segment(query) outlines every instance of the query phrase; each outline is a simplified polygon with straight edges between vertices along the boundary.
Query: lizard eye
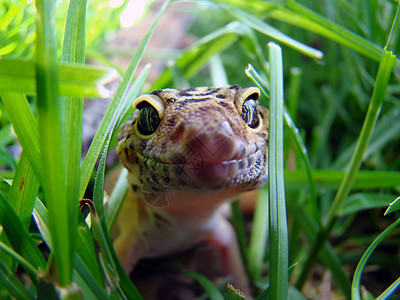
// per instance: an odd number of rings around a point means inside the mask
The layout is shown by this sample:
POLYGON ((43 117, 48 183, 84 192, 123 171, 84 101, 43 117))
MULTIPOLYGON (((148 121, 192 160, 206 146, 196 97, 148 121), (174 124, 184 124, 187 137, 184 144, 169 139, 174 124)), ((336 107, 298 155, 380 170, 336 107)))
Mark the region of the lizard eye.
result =
POLYGON ((138 109, 140 109, 137 121, 137 128, 139 132, 143 135, 150 135, 154 133, 158 127, 161 121, 160 116, 159 118, 158 111, 152 105, 147 102, 143 101, 145 102, 141 102, 138 106, 138 109))
POLYGON ((154 133, 157 129, 163 117, 165 111, 165 107, 162 98, 155 95, 149 94, 151 95, 143 95, 139 97, 134 101, 132 105, 139 110, 136 123, 138 134, 142 135, 142 138, 147 138, 154 133))
POLYGON ((239 89, 236 93, 234 102, 239 114, 248 127, 253 130, 258 131, 262 128, 263 124, 263 119, 259 109, 258 103, 255 101, 258 99, 260 92, 258 88, 254 87, 239 89))
POLYGON ((259 111, 258 106, 254 99, 250 98, 247 98, 243 103, 241 116, 245 123, 251 128, 255 129, 259 126, 260 122, 260 115, 259 111))

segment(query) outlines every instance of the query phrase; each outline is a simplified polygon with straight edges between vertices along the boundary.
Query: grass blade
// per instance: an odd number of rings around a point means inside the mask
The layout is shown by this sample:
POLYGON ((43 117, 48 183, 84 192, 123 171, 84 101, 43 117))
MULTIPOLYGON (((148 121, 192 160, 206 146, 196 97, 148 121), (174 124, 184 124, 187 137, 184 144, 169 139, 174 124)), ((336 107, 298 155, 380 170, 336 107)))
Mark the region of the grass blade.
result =
POLYGON ((94 205, 91 209, 92 223, 92 228, 95 239, 100 249, 100 260, 102 264, 104 274, 107 280, 108 285, 114 295, 122 298, 127 297, 127 299, 143 299, 122 267, 115 253, 105 220, 103 202, 104 188, 105 161, 107 156, 109 144, 111 137, 111 131, 103 149, 98 169, 96 173, 95 185, 93 195, 93 201, 94 205))
POLYGON ((44 180, 41 170, 39 138, 39 134, 38 123, 29 106, 29 103, 26 98, 22 93, 6 91, 0 91, 0 96, 20 143, 25 152, 36 175, 41 184, 44 180))
MULTIPOLYGON (((84 101, 82 97, 64 97, 60 100, 61 118, 62 124, 61 128, 62 138, 61 142, 63 148, 65 163, 65 186, 67 197, 67 213, 69 225, 72 229, 70 232, 70 247, 72 253, 76 248, 76 233, 78 221, 79 205, 80 171, 80 167, 82 148, 82 130, 84 101)), ((82 64, 85 62, 85 42, 86 20, 86 0, 71 0, 69 4, 64 36, 63 46, 61 56, 61 61, 82 64)))
POLYGON ((236 200, 231 203, 232 223, 233 227, 235 231, 241 257, 245 265, 246 270, 249 275, 249 271, 247 262, 248 254, 247 241, 247 237, 245 228, 244 223, 244 217, 241 209, 240 208, 239 201, 236 200))
MULTIPOLYGON (((64 62, 59 65, 59 94, 63 96, 80 97, 98 97, 102 98, 110 96, 110 91, 103 87, 106 83, 117 76, 114 69, 103 67, 87 65, 75 65, 64 62)), ((9 91, 20 92, 29 95, 37 95, 35 61, 11 59, 0 59, 0 91, 9 91)))
MULTIPOLYGON (((45 260, 36 245, 36 244, 30 236, 27 230, 21 222, 11 207, 8 202, 0 192, 0 222, 14 250, 31 264, 36 269, 40 268, 44 269, 46 264, 45 260)), ((32 280, 35 281, 36 277, 32 278, 32 280)), ((30 274, 28 268, 27 272, 30 274)))
POLYGON ((385 51, 380 64, 372 97, 356 147, 349 165, 349 169, 346 173, 335 196, 335 197, 328 213, 326 225, 319 234, 308 256, 301 274, 297 283, 297 287, 300 289, 303 285, 307 277, 315 258, 318 254, 320 249, 324 244, 338 217, 339 211, 349 192, 353 184, 360 167, 364 153, 369 141, 381 108, 388 83, 390 77, 396 61, 396 57, 391 52, 385 51))
POLYGON ((322 59, 323 55, 321 51, 317 50, 305 45, 290 37, 263 21, 252 15, 244 11, 233 6, 221 5, 224 10, 236 18, 241 22, 262 33, 276 40, 277 41, 287 45, 304 54, 313 58, 322 59))
MULTIPOLYGON (((343 292, 347 299, 351 299, 350 298, 351 283, 347 275, 337 254, 334 249, 328 241, 322 247, 321 251, 319 255, 319 259, 323 262, 330 271, 335 282, 338 286, 343 292)), ((304 232, 307 238, 311 243, 315 240, 318 233, 321 229, 321 224, 316 220, 312 216, 306 208, 302 205, 296 205, 289 201, 288 204, 289 209, 295 217, 298 225, 304 232)))
POLYGON ((30 277, 31 278, 36 279, 37 275, 37 270, 25 259, 17 253, 11 248, 7 245, 1 242, 0 243, 0 249, 9 255, 17 261, 25 270, 30 277))
POLYGON ((375 249, 386 236, 394 229, 400 224, 400 218, 399 218, 381 233, 373 242, 368 248, 363 255, 358 264, 354 273, 352 285, 352 299, 356 300, 361 299, 360 292, 359 293, 360 288, 360 284, 361 276, 362 272, 367 261, 370 256, 375 249))
POLYGON ((400 285, 400 278, 398 278, 395 282, 388 287, 383 293, 376 298, 376 300, 384 300, 389 298, 400 285))
MULTIPOLYGON (((382 119, 378 121, 376 126, 372 134, 370 141, 363 157, 363 162, 374 153, 376 153, 381 149, 400 136, 400 121, 398 117, 400 113, 400 108, 395 107, 385 114, 382 119)), ((356 146, 356 142, 355 142, 340 154, 342 155, 337 158, 332 167, 336 169, 344 169, 347 164, 350 160, 356 146)))
MULTIPOLYGON (((259 0, 254 0, 250 2, 245 0, 214 0, 217 2, 221 2, 231 4, 241 8, 269 16, 269 17, 300 28, 313 32, 330 39, 344 46, 352 49, 369 58, 379 61, 383 53, 383 48, 339 25, 331 21, 311 10, 294 1, 285 1, 285 5, 277 4, 259 0)), ((396 62, 397 67, 400 66, 399 62, 396 62)))
POLYGON ((185 270, 184 272, 192 277, 200 284, 207 294, 208 298, 212 300, 223 300, 224 298, 220 292, 216 287, 209 279, 202 275, 191 271, 185 270))
POLYGON ((84 299, 93 299, 93 298, 101 300, 106 300, 110 298, 108 294, 105 291, 104 287, 99 285, 95 278, 88 267, 82 260, 79 256, 76 256, 75 261, 75 266, 74 281, 76 281, 81 288, 83 293, 84 299), (90 290, 90 295, 89 293, 90 290))
POLYGON ((266 188, 262 188, 259 192, 253 220, 249 246, 247 258, 247 262, 250 277, 252 282, 259 281, 262 274, 263 266, 263 261, 265 253, 267 243, 268 231, 269 217, 268 196, 268 192, 266 188))
MULTIPOLYGON (((291 136, 294 142, 306 169, 306 172, 311 194, 311 201, 309 201, 310 209, 314 215, 315 219, 319 219, 319 215, 317 201, 316 191, 311 168, 311 164, 307 153, 307 149, 298 129, 294 123, 286 108, 284 106, 284 118, 285 124, 288 128, 291 136)), ((246 73, 254 82, 260 89, 265 96, 269 98, 268 94, 266 92, 263 87, 264 86, 269 87, 268 82, 264 81, 258 72, 254 68, 251 64, 247 66, 246 73)))
POLYGON ((283 135, 283 76, 281 47, 273 43, 269 43, 271 74, 271 88, 269 142, 269 157, 268 162, 269 166, 269 225, 270 247, 270 271, 269 282, 270 280, 269 295, 269 299, 286 299, 288 294, 288 237, 284 188, 283 135))
POLYGON ((387 209, 384 214, 385 215, 386 215, 395 211, 399 210, 400 208, 400 197, 397 197, 394 201, 390 203, 387 209))
MULTIPOLYGON (((383 53, 383 49, 364 38, 356 34, 355 34, 344 28, 308 9, 300 4, 293 1, 288 1, 287 6, 294 11, 288 15, 290 16, 285 16, 284 21, 296 26, 310 30, 335 41, 345 46, 353 49, 361 54, 373 59, 379 61, 383 53)), ((284 20, 280 16, 276 19, 284 20)), ((270 17, 276 17, 273 13, 270 17)))
MULTIPOLYGON (((107 227, 110 233, 113 226, 123 202, 123 201, 128 190, 128 186, 126 169, 123 169, 116 184, 113 189, 106 207, 105 215, 107 227)), ((130 100, 125 103, 127 104, 121 110, 120 116, 118 116, 118 120, 114 125, 111 131, 113 132, 125 121, 130 117, 135 108, 128 106, 139 94, 148 76, 150 69, 150 65, 147 65, 142 71, 135 81, 130 90, 126 98, 130 100)))
MULTIPOLYGON (((25 152, 22 152, 11 188, 8 194, 8 200, 10 205, 18 217, 25 228, 28 229, 31 223, 31 216, 36 197, 39 187, 39 183, 33 171, 25 152)), ((5 252, 1 251, 0 255, 1 261, 12 271, 16 271, 17 263, 12 264, 9 256, 2 254, 5 252)), ((0 239, 8 245, 10 244, 3 234, 0 239)))
MULTIPOLYGON (((104 288, 104 284, 103 279, 98 263, 97 251, 93 242, 93 238, 92 234, 83 219, 81 217, 80 224, 78 227, 78 232, 76 244, 75 259, 75 266, 78 272, 82 273, 82 266, 77 266, 81 263, 84 263, 86 265, 86 269, 91 273, 91 277, 96 279, 98 285, 104 288)), ((35 221, 43 239, 46 243, 51 250, 53 245, 48 226, 49 226, 49 222, 48 211, 42 202, 38 198, 35 204, 35 208, 33 214, 35 221)))
POLYGON ((12 295, 17 299, 34 299, 33 295, 30 294, 19 279, 12 273, 8 270, 4 264, 0 261, 0 279, 3 283, 4 285, 10 293, 12 295))
MULTIPOLYGON (((246 30, 246 26, 238 22, 233 22, 207 35, 196 42, 179 57, 176 62, 176 67, 182 70, 186 79, 190 79, 206 65, 211 57, 225 50, 238 40, 238 36, 241 36, 246 30)), ((151 90, 173 86, 173 75, 172 68, 167 68, 161 75, 152 85, 150 89, 151 90)))
POLYGON ((34 205, 37 193, 39 188, 39 184, 27 157, 24 151, 20 159, 13 182, 11 189, 8 196, 9 198, 10 204, 18 216, 24 226, 28 229, 31 222, 31 215, 34 205))
POLYGON ((224 86, 229 84, 229 81, 221 59, 220 55, 216 54, 210 58, 210 65, 211 81, 215 87, 224 86))
POLYGON ((118 87, 98 129, 81 167, 81 179, 80 196, 83 196, 98 157, 105 143, 108 133, 111 128, 125 95, 132 80, 134 74, 143 55, 149 41, 157 24, 170 1, 168 0, 164 2, 164 3, 150 28, 141 42, 124 75, 121 83, 118 87))
POLYGON ((350 190, 362 161, 365 152, 381 108, 384 98, 388 83, 390 77, 396 61, 396 57, 391 52, 385 51, 380 64, 372 97, 359 138, 358 139, 355 151, 350 162, 349 169, 339 188, 329 212, 327 220, 327 228, 330 228, 336 217, 338 212, 350 190))
POLYGON ((70 222, 69 210, 69 206, 65 181, 65 152, 62 146, 61 133, 61 121, 60 114, 61 108, 58 96, 58 63, 56 43, 54 28, 55 28, 55 3, 50 0, 40 0, 36 2, 38 14, 36 33, 37 33, 36 53, 37 101, 37 107, 38 111, 42 174, 46 180, 41 182, 46 198, 49 211, 50 225, 50 230, 53 242, 53 249, 57 264, 60 282, 61 286, 66 286, 70 284, 72 275, 73 243, 76 232, 76 223, 70 222))
POLYGON ((375 208, 380 208, 387 207, 390 203, 395 197, 395 196, 391 194, 371 193, 357 193, 349 196, 341 208, 339 212, 340 216, 353 214, 363 210, 375 208))
MULTIPOLYGON (((400 180, 400 172, 388 171, 378 171, 362 170, 357 173, 353 185, 353 189, 369 189, 367 190, 382 188, 393 188, 397 187, 400 180)), ((337 190, 337 189, 345 175, 345 171, 328 170, 320 169, 312 171, 313 184, 319 188, 325 188, 337 190)), ((295 190, 304 187, 309 181, 309 177, 305 170, 295 170, 285 169, 285 176, 286 188, 295 190)))

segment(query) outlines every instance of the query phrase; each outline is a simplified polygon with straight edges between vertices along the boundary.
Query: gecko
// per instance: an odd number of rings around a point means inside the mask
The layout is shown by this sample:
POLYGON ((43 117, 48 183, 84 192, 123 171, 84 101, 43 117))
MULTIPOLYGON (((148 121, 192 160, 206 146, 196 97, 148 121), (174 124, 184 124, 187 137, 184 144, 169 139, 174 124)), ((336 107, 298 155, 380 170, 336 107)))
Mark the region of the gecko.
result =
POLYGON ((203 241, 209 241, 220 250, 225 271, 233 276, 233 284, 243 291, 247 290, 248 284, 233 228, 224 214, 224 204, 235 199, 242 193, 260 188, 266 183, 268 176, 268 110, 259 104, 260 89, 253 87, 243 88, 237 85, 216 88, 162 89, 140 96, 132 102, 136 109, 129 121, 121 128, 117 150, 120 161, 127 170, 129 189, 116 222, 117 234, 114 240, 114 248, 125 270, 130 273, 140 259, 168 256, 185 250, 203 241))

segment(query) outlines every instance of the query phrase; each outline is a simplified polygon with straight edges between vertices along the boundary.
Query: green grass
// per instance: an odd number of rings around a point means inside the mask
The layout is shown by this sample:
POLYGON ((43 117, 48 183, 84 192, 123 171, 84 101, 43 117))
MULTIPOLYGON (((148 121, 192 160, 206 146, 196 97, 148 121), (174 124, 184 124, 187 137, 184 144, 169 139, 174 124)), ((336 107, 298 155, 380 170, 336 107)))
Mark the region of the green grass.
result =
MULTIPOLYGON (((309 275, 317 269, 331 272, 333 288, 347 298, 360 299, 361 290, 380 299, 386 299, 399 286, 398 239, 398 201, 392 203, 400 194, 400 138, 399 61, 395 58, 400 49, 399 24, 394 24, 398 2, 389 0, 313 1, 303 0, 278 3, 274 1, 216 0, 204 2, 193 1, 195 20, 188 32, 198 39, 181 51, 165 52, 173 62, 150 85, 150 89, 225 84, 258 85, 264 93, 260 100, 270 111, 269 185, 260 191, 248 238, 244 225, 244 218, 237 203, 233 203, 233 222, 255 298, 264 299, 315 297, 317 292, 313 287, 323 284, 309 275), (374 269, 392 275, 378 280, 363 272, 367 263, 374 264, 374 269)), ((55 4, 51 1, 43 0, 28 4, 22 1, 6 0, 0 4, 0 183, 0 298, 31 299, 54 293, 60 298, 108 299, 141 299, 139 292, 122 268, 114 252, 109 234, 127 187, 122 179, 119 183, 120 189, 112 194, 106 208, 103 207, 103 188, 105 173, 105 160, 119 127, 131 112, 130 102, 142 92, 150 67, 136 72, 143 55, 151 56, 151 51, 146 52, 147 44, 167 4, 163 6, 141 43, 134 53, 85 157, 81 158, 84 97, 106 97, 109 92, 104 85, 117 74, 108 52, 104 51, 106 38, 119 29, 118 17, 125 5, 113 9, 98 5, 99 1, 76 0, 55 4), (78 210, 79 206, 90 206, 92 227, 90 231, 78 210), (94 173, 93 199, 81 201, 94 173), (9 147, 18 143, 23 147, 18 158, 9 153, 9 147), (16 268, 19 264, 31 281, 28 288, 16 268), (85 65, 88 58, 101 62, 104 66, 85 65), (49 250, 38 249, 38 240, 45 242, 49 250), (32 228, 32 212, 38 231, 32 228)), ((221 299, 224 295, 208 279, 198 274, 190 274, 201 284, 212 299, 221 299)), ((240 297, 229 289, 225 298, 240 297)))

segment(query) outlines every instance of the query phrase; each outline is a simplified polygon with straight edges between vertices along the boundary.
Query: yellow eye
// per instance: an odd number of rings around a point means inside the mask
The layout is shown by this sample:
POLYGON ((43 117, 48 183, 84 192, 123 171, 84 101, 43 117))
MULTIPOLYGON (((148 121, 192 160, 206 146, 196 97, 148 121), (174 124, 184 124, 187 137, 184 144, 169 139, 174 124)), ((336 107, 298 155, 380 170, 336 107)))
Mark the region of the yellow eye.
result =
POLYGON ((154 133, 158 127, 161 121, 161 120, 156 109, 152 105, 147 102, 143 101, 138 105, 138 109, 140 110, 138 117, 137 124, 138 131, 143 135, 150 135, 154 133))
POLYGON ((165 107, 162 99, 155 95, 149 94, 151 95, 143 95, 139 97, 133 102, 133 106, 139 110, 137 121, 137 130, 139 134, 146 138, 154 133, 157 129, 163 117, 165 111, 165 107))
POLYGON ((259 111, 258 106, 254 99, 248 98, 243 103, 241 116, 244 121, 249 127, 254 129, 258 127, 260 123, 260 115, 259 111))
POLYGON ((257 132, 261 129, 263 125, 263 121, 262 116, 259 110, 258 104, 256 100, 259 98, 260 92, 258 88, 254 87, 250 87, 248 88, 244 88, 237 91, 235 97, 235 105, 241 117, 248 127, 257 132))

